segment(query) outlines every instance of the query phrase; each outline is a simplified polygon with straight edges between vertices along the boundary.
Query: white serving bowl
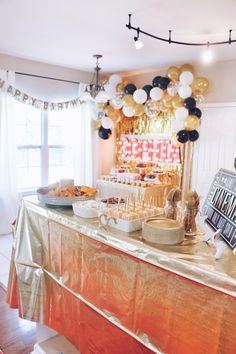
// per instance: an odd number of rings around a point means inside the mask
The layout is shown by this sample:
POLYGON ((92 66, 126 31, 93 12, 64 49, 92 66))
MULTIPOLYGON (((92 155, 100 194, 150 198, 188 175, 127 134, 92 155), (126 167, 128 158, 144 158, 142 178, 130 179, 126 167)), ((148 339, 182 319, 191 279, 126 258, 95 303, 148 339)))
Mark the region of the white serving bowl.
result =
POLYGON ((77 202, 72 204, 72 207, 75 215, 76 215, 83 218, 93 218, 98 217, 99 210, 101 209, 102 205, 102 203, 97 202, 93 200, 89 200, 91 201, 81 202, 77 202))

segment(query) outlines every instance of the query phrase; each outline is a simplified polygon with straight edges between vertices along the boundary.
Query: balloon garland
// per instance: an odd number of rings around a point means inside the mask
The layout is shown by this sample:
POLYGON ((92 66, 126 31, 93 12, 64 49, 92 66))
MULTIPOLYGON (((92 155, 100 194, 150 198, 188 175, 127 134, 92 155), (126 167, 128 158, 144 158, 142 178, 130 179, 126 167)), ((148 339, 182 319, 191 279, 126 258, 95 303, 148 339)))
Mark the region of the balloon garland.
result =
MULTIPOLYGON (((110 129, 114 122, 118 122, 124 117, 129 118, 134 118, 142 117, 144 114, 151 119, 162 113, 168 112, 173 114, 174 119, 172 120, 173 142, 184 144, 188 141, 196 141, 199 137, 198 129, 201 121, 202 114, 201 110, 197 107, 197 103, 202 103, 204 100, 204 94, 208 91, 209 83, 205 77, 195 77, 193 67, 189 64, 184 64, 179 68, 175 66, 169 67, 166 76, 158 76, 154 77, 151 84, 144 85, 141 89, 136 87, 134 84, 127 81, 122 82, 121 76, 115 74, 110 76, 109 82, 104 88, 111 98, 108 104, 99 104, 99 109, 106 113, 101 120, 101 126, 106 129, 110 129)), ((107 139, 110 134, 101 133, 99 128, 99 136, 104 139, 108 135, 107 139)))

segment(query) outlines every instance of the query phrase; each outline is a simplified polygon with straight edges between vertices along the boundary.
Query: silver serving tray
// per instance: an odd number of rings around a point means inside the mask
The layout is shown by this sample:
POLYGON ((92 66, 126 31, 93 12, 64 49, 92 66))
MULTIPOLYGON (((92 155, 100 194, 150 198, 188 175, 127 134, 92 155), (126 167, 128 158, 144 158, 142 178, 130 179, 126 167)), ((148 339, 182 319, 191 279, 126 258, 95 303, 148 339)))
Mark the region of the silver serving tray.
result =
POLYGON ((38 200, 43 203, 46 204, 54 206, 72 206, 72 204, 78 201, 84 201, 92 199, 96 198, 94 197, 96 196, 92 196, 64 197, 54 196, 50 196, 47 194, 50 189, 52 189, 51 186, 49 187, 44 187, 37 189, 36 193, 37 191, 38 200))

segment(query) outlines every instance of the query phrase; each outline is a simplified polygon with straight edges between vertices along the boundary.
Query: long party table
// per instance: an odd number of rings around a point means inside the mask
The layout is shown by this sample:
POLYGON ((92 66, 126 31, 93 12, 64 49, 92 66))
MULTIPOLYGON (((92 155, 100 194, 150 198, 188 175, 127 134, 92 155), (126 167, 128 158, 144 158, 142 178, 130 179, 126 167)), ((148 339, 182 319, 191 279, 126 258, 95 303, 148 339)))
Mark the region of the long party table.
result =
POLYGON ((16 225, 14 257, 9 280, 8 293, 8 301, 12 307, 19 307, 20 317, 47 325, 66 337, 84 354, 164 353, 169 354, 236 354, 236 258, 228 249, 220 261, 214 260, 214 248, 201 241, 201 237, 191 238, 176 246, 167 246, 153 247, 141 241, 141 232, 126 234, 110 228, 106 230, 100 229, 97 219, 82 219, 74 215, 71 209, 59 208, 49 208, 39 203, 36 198, 28 197, 23 200, 19 211, 16 225))

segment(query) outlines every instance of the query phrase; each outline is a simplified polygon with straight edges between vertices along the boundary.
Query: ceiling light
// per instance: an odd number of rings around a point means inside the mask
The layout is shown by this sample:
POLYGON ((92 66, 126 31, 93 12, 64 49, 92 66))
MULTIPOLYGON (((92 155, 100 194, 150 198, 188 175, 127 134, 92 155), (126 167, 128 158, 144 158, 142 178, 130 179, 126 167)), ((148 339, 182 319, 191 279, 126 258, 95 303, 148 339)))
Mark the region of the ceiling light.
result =
POLYGON ((99 73, 101 69, 99 65, 99 61, 102 57, 102 55, 98 54, 93 55, 93 57, 96 58, 96 65, 94 69, 94 74, 91 82, 86 88, 84 92, 81 96, 81 100, 85 101, 94 100, 99 103, 106 103, 110 98, 110 96, 105 92, 103 83, 100 82, 99 73))
POLYGON ((135 48, 138 50, 142 48, 143 46, 143 42, 140 40, 136 38, 138 37, 134 37, 135 44, 135 48))
POLYGON ((137 36, 134 37, 135 47, 137 50, 141 49, 143 47, 143 43, 142 42, 139 38, 139 32, 140 30, 138 26, 137 31, 137 36))
POLYGON ((210 49, 210 45, 208 44, 206 49, 202 54, 202 62, 205 64, 209 64, 213 61, 214 57, 212 50, 210 49))
POLYGON ((231 44, 236 42, 236 39, 232 39, 232 29, 229 30, 228 39, 224 41, 207 42, 189 42, 173 40, 172 37, 172 32, 170 29, 168 38, 160 37, 139 28, 141 27, 136 27, 132 26, 131 21, 131 14, 129 14, 129 21, 127 25, 126 23, 126 27, 130 30, 131 30, 137 31, 137 37, 133 37, 136 43, 139 39, 139 33, 143 33, 142 34, 160 41, 166 42, 170 44, 172 43, 175 44, 187 46, 192 46, 196 47, 203 46, 211 46, 227 44, 231 44))

